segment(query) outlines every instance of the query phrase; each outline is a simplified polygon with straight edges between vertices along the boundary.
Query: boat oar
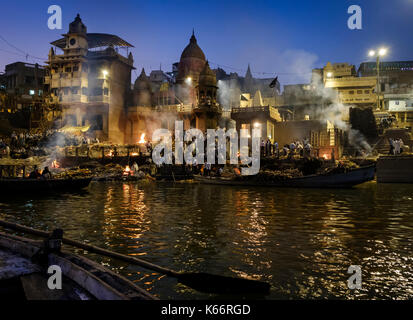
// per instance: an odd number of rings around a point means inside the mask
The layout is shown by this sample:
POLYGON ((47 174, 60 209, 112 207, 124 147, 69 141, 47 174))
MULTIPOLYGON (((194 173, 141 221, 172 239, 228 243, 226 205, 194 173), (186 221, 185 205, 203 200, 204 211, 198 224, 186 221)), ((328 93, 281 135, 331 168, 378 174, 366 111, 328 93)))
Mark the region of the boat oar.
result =
MULTIPOLYGON (((230 277, 200 272, 179 272, 162 267, 138 258, 125 255, 67 238, 63 237, 62 242, 66 244, 92 252, 114 258, 152 270, 158 273, 177 278, 179 282, 196 290, 209 293, 246 294, 268 294, 270 289, 270 285, 262 281, 230 277)), ((48 238, 51 234, 41 230, 35 229, 22 225, 0 220, 0 226, 15 230, 24 232, 38 236, 48 238)))

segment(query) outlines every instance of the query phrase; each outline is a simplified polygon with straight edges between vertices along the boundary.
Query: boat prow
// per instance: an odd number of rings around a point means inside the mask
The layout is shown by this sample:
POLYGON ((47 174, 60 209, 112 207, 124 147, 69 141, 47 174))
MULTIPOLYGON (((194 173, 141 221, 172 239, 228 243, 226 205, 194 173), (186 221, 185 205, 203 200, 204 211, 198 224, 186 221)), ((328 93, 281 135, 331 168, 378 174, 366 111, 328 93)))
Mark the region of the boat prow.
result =
POLYGON ((152 300, 157 299, 149 293, 125 278, 84 257, 66 252, 58 252, 48 253, 44 259, 39 257, 43 242, 21 237, 0 233, 0 286, 0 298, 20 298, 26 300, 131 300, 152 300), (59 267, 62 273, 62 290, 51 290, 48 285, 48 279, 51 275, 47 273, 49 266, 59 267))

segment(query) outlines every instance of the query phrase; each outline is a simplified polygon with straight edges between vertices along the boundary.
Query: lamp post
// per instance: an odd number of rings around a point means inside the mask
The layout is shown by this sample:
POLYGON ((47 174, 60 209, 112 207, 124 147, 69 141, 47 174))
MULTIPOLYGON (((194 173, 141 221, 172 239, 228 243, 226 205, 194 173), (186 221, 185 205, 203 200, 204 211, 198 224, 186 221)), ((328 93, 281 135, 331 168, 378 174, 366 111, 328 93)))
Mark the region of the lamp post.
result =
POLYGON ((371 57, 376 57, 376 61, 377 81, 377 109, 379 110, 381 109, 380 98, 381 85, 380 82, 380 58, 381 56, 385 56, 387 53, 387 49, 385 48, 380 48, 377 50, 370 50, 368 55, 371 57))

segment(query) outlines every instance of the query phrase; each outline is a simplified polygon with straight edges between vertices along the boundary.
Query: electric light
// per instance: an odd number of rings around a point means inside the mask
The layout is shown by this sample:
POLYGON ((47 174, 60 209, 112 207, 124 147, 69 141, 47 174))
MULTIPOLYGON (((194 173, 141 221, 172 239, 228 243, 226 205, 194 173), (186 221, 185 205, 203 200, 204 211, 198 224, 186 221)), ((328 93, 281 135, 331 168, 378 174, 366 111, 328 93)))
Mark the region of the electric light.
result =
POLYGON ((383 56, 387 54, 387 49, 385 48, 380 48, 378 53, 379 53, 380 56, 383 56))
POLYGON ((376 54, 374 50, 370 50, 368 54, 370 57, 375 56, 375 54, 376 54))
POLYGON ((260 125, 260 123, 256 122, 254 124, 255 129, 256 127, 257 129, 260 125))
POLYGON ((106 77, 108 75, 108 71, 107 70, 103 70, 102 72, 104 77, 106 77))
POLYGON ((328 72, 327 75, 328 78, 331 78, 333 74, 331 73, 333 72, 328 72))

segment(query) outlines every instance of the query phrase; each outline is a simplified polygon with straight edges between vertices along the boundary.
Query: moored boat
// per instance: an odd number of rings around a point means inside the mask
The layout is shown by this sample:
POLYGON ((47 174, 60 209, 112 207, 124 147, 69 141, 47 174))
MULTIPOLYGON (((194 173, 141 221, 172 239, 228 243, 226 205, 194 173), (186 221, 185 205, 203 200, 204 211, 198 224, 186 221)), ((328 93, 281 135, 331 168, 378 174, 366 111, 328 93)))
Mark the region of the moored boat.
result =
POLYGON ((259 181, 252 176, 246 177, 243 179, 239 179, 219 177, 194 176, 195 180, 201 183, 208 184, 242 186, 256 186, 279 187, 313 188, 348 188, 374 179, 375 173, 375 165, 372 165, 363 167, 340 173, 318 174, 292 178, 276 181, 259 181))
POLYGON ((83 189, 87 187, 90 183, 93 178, 87 178, 59 179, 34 179, 12 178, 6 178, 0 179, 0 193, 20 192, 18 193, 25 192, 37 193, 44 192, 74 191, 83 189))
POLYGON ((16 236, 0 232, 0 299, 44 300, 152 300, 157 298, 125 278, 84 257, 58 250, 45 250, 44 242, 16 236), (48 284, 50 274, 46 273, 50 266, 59 267, 62 273, 61 290, 51 289, 48 284))

